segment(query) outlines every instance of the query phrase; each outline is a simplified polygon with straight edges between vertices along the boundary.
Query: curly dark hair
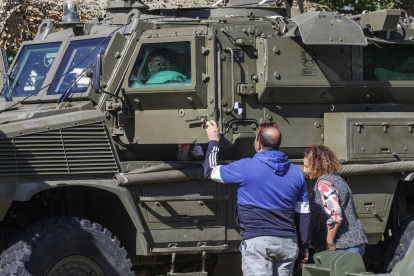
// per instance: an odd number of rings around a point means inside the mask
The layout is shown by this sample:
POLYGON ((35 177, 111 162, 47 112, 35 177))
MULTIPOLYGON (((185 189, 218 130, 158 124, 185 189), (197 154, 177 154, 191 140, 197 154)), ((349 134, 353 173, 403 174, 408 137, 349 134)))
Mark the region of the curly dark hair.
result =
POLYGON ((308 167, 310 172, 317 177, 319 177, 325 174, 333 174, 339 172, 341 169, 341 165, 338 158, 332 150, 328 147, 321 143, 320 143, 310 145, 312 147, 304 151, 304 157, 307 158, 309 163, 308 167))

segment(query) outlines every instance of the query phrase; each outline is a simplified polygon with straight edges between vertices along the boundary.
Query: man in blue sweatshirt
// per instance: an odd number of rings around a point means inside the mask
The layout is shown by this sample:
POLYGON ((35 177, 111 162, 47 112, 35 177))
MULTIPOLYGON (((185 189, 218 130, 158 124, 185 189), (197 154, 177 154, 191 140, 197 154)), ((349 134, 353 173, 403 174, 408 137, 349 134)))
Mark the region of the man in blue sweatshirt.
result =
POLYGON ((310 214, 307 189, 302 172, 294 165, 290 163, 284 153, 279 151, 282 137, 277 125, 272 123, 261 124, 254 143, 256 153, 253 158, 245 158, 227 165, 219 165, 219 146, 220 134, 215 121, 206 122, 206 132, 210 140, 204 164, 204 172, 206 177, 215 181, 228 184, 238 184, 238 203, 235 212, 235 219, 241 229, 242 242, 240 248, 242 255, 242 268, 244 276, 266 276, 270 275, 291 276, 293 271, 295 261, 300 253, 301 265, 308 260, 308 249, 310 242, 310 214))

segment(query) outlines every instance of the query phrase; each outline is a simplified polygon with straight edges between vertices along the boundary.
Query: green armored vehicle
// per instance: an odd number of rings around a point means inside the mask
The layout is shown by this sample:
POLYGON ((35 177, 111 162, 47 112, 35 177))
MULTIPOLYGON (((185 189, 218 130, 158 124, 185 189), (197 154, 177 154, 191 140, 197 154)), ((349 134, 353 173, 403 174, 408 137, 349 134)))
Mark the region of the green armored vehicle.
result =
MULTIPOLYGON (((298 0, 299 11, 291 9, 293 0, 285 0, 285 6, 250 3, 246 0, 232 1, 226 6, 188 9, 150 10, 138 1, 108 1, 106 16, 80 24, 77 0, 64 2, 64 31, 57 31, 48 18, 40 25, 35 40, 24 42, 9 69, 3 50, 0 64, 2 92, 0 106, 0 275, 134 275, 179 275, 241 275, 239 246, 241 237, 232 213, 237 203, 236 186, 217 184, 203 178, 202 159, 192 159, 191 150, 197 143, 205 151, 208 141, 204 128, 205 120, 217 120, 221 133, 221 156, 223 164, 254 155, 253 142, 259 124, 271 121, 277 123, 283 135, 282 150, 295 165, 302 166, 303 151, 313 143, 324 143, 334 150, 343 163, 342 174, 353 191, 357 211, 370 241, 364 260, 370 272, 389 272, 404 256, 413 238, 414 230, 414 135, 414 31, 405 12, 400 10, 385 10, 349 16, 327 11, 303 12, 303 2, 298 0)), ((308 181, 309 193, 315 184, 308 181)))

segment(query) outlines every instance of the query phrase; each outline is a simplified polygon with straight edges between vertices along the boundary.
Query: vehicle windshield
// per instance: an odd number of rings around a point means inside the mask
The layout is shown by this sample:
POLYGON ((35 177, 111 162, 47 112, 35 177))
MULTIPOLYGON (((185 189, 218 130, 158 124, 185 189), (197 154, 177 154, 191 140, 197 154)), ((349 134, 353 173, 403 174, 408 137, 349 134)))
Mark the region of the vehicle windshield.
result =
POLYGON ((62 75, 75 66, 76 68, 72 69, 69 73, 52 84, 46 95, 59 95, 64 93, 71 85, 74 82, 71 93, 78 93, 85 92, 89 85, 90 78, 86 77, 85 73, 85 69, 93 63, 95 58, 98 53, 103 53, 111 39, 106 39, 97 49, 96 47, 105 39, 103 38, 102 38, 88 40, 76 41, 71 42, 69 47, 55 76, 54 80, 58 79, 62 75), (87 56, 88 56, 82 63, 81 61, 87 56), (76 66, 79 62, 81 62, 78 66, 76 66))
MULTIPOLYGON (((11 71, 10 76, 9 94, 13 97, 26 97, 30 95, 41 88, 55 58, 62 43, 57 43, 30 45, 24 46, 14 66, 11 71)), ((1 97, 4 98, 5 93, 1 93, 1 97)), ((32 96, 38 95, 37 93, 32 96)))

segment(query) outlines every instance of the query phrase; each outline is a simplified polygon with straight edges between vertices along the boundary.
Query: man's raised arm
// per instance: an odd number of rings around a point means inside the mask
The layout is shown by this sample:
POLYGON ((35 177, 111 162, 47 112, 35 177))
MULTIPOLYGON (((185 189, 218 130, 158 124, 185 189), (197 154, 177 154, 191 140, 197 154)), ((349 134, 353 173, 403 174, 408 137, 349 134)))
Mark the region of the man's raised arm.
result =
POLYGON ((220 134, 216 122, 212 121, 206 121, 206 130, 208 137, 210 141, 208 147, 204 163, 204 174, 206 178, 211 179, 217 182, 223 183, 234 184, 241 184, 244 179, 244 175, 243 160, 239 161, 223 166, 219 165, 219 148, 220 134))

